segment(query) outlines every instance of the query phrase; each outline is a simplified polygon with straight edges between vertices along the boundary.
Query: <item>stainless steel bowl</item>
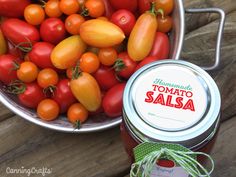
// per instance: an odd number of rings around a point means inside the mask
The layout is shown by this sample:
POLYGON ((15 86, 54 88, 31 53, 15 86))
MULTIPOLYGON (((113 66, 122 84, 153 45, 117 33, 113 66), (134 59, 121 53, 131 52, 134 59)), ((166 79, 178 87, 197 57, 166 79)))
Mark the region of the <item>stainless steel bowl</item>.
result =
MULTIPOLYGON (((35 111, 24 107, 17 101, 16 97, 8 94, 3 91, 3 86, 0 82, 0 101, 7 107, 12 111, 21 117, 40 126, 59 131, 65 132, 76 133, 80 133, 100 131, 119 125, 121 122, 121 117, 113 118, 106 117, 103 113, 95 116, 90 116, 89 120, 82 125, 80 129, 74 129, 71 123, 68 122, 66 116, 61 116, 56 120, 48 122, 40 119, 37 115, 35 111)), ((175 0, 175 5, 173 13, 173 29, 170 35, 171 50, 170 54, 170 58, 175 59, 179 59, 182 47, 184 36, 184 26, 185 28, 184 15, 185 11, 183 5, 182 0, 175 0)))

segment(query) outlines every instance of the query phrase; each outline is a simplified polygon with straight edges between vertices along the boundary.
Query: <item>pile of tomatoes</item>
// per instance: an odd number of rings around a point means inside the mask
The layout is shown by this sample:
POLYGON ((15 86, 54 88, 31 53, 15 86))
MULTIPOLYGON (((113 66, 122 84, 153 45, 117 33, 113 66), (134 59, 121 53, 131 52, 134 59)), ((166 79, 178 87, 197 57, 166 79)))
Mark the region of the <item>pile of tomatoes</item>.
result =
POLYGON ((35 109, 38 115, 41 119, 49 121, 54 120, 61 114, 66 114, 69 121, 77 126, 87 120, 90 114, 98 114, 103 112, 109 117, 116 117, 121 115, 122 109, 122 97, 126 82, 133 73, 145 64, 161 59, 168 58, 169 50, 169 42, 168 33, 171 29, 172 25, 171 13, 174 5, 172 0, 50 0, 46 1, 40 0, 0 0, 0 14, 1 18, 0 39, 0 80, 4 85, 4 90, 9 93, 15 94, 21 104, 30 109, 35 109))

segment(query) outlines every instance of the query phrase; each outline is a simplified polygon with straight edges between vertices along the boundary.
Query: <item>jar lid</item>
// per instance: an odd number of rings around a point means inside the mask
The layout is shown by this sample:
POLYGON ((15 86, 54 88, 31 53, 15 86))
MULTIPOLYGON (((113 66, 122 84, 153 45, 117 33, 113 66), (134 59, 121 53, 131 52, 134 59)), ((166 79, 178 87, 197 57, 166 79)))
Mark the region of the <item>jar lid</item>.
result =
POLYGON ((218 122, 221 102, 220 94, 216 84, 209 74, 199 67, 191 63, 180 60, 162 60, 147 65, 136 71, 126 84, 123 100, 123 108, 124 120, 126 123, 127 127, 135 138, 141 142, 148 141, 159 141, 171 143, 177 143, 189 148, 194 148, 210 137, 216 128, 218 122))

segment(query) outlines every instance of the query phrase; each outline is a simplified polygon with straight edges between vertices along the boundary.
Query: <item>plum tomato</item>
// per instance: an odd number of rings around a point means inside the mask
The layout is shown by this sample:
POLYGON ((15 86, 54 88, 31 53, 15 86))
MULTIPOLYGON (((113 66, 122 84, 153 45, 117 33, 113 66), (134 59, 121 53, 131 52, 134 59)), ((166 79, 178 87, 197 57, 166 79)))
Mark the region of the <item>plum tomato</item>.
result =
POLYGON ((106 115, 110 117, 116 117, 121 116, 122 112, 123 102, 123 94, 126 83, 121 83, 114 86, 105 93, 102 103, 103 108, 106 115))
POLYGON ((107 66, 101 65, 95 73, 93 74, 99 85, 101 89, 106 91, 107 90, 111 88, 113 86, 119 83, 120 83, 120 82, 117 77, 115 72, 112 68, 107 66))
POLYGON ((66 37, 66 31, 64 23, 61 19, 57 18, 49 18, 45 20, 44 20, 41 25, 40 28, 40 35, 43 41, 51 43, 55 45, 59 43, 61 41, 66 37))
POLYGON ((17 75, 18 79, 26 83, 29 83, 34 81, 34 79, 35 81, 38 75, 38 71, 39 72, 37 67, 34 63, 29 61, 25 61, 20 64, 18 69, 17 70, 17 75))
POLYGON ((110 21, 117 25, 118 26, 122 29, 126 36, 130 36, 129 35, 131 32, 135 24, 136 20, 135 16, 129 11, 124 9, 119 9, 121 10, 118 10, 114 13, 112 15, 110 21))
POLYGON ((77 101, 75 97, 73 95, 70 88, 69 83, 70 82, 69 79, 61 79, 57 84, 53 94, 52 99, 56 101, 58 104, 60 108, 60 113, 65 113, 71 105, 77 101))
POLYGON ((62 11, 60 9, 59 4, 59 0, 48 0, 50 1, 46 2, 45 7, 45 14, 46 12, 47 16, 52 17, 60 17, 62 15, 62 11))
POLYGON ((68 15, 75 14, 79 11, 80 7, 79 2, 76 0, 61 0, 59 4, 60 9, 64 14, 68 15))
POLYGON ((105 11, 105 8, 103 0, 87 0, 84 5, 85 7, 85 11, 83 11, 83 14, 85 14, 85 16, 88 15, 91 17, 95 18, 99 17, 103 15, 105 11), (87 13, 89 14, 86 14, 87 13))
POLYGON ((88 112, 86 108, 80 103, 75 103, 71 105, 68 110, 67 115, 68 120, 76 127, 74 128, 79 128, 81 124, 82 123, 86 121, 88 117, 88 112))
POLYGON ((34 25, 38 25, 42 23, 45 18, 45 12, 43 8, 38 4, 31 4, 27 6, 24 10, 24 17, 26 21, 30 24, 34 25))
POLYGON ((73 14, 71 15, 70 15, 66 18, 65 23, 65 27, 67 31, 68 32, 73 35, 75 35, 79 34, 80 29, 80 25, 84 22, 85 22, 85 21, 84 17, 78 14, 73 14))
POLYGON ((110 66, 114 64, 117 58, 117 54, 116 50, 112 47, 108 47, 110 48, 103 48, 99 49, 98 56, 99 59, 101 63, 102 64, 106 66, 110 66))
POLYGON ((133 74, 137 65, 137 62, 136 62, 130 58, 127 52, 123 52, 118 55, 118 58, 114 66, 115 70, 120 77, 127 79, 133 74))
POLYGON ((51 99, 46 99, 42 100, 38 105, 37 108, 37 115, 42 119, 47 121, 51 121, 56 119, 58 117, 59 113, 59 108, 60 110, 59 106, 56 101, 55 101, 51 99))
POLYGON ((16 56, 9 54, 4 54, 6 55, 1 55, 0 58, 0 82, 1 80, 4 84, 8 84, 17 79, 16 69, 16 65, 18 58, 16 56))
POLYGON ((28 54, 29 60, 33 62, 40 68, 51 68, 55 69, 54 65, 52 64, 50 56, 52 51, 54 47, 55 46, 50 43, 46 42, 38 42, 34 44, 31 51, 28 54))
POLYGON ((84 72, 90 73, 94 73, 99 67, 100 66, 100 62, 97 55, 91 52, 87 52, 83 54, 82 55, 79 61, 79 68, 84 72))

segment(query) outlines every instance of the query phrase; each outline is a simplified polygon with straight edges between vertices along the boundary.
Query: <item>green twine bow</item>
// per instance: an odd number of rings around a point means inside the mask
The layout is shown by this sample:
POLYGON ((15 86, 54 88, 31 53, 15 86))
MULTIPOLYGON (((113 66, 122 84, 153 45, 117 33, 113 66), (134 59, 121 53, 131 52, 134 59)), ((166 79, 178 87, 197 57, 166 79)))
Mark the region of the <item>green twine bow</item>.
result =
MULTIPOLYGON (((186 151, 186 147, 182 152, 182 150, 178 150, 167 148, 165 148, 165 146, 178 147, 185 148, 179 145, 169 144, 161 144, 155 143, 155 145, 161 145, 161 149, 150 152, 146 155, 140 160, 133 164, 132 164, 130 173, 130 177, 149 177, 152 170, 158 159, 160 159, 164 157, 172 160, 172 159, 188 173, 193 177, 210 177, 210 174, 213 172, 214 168, 214 162, 213 160, 208 154, 200 152, 194 152, 190 151, 190 150, 186 151), (210 171, 209 172, 194 158, 198 155, 206 156, 210 161, 212 166, 212 167, 210 171)), ((147 150, 144 154, 148 152, 147 148, 149 143, 150 144, 150 146, 154 146, 153 143, 150 143, 145 142, 137 147, 136 152, 142 152, 139 150, 147 150), (144 149, 143 149, 142 145, 144 145, 144 149)), ((136 160, 141 158, 136 156, 136 160)), ((134 152, 135 154, 135 149, 134 148, 134 152)))

